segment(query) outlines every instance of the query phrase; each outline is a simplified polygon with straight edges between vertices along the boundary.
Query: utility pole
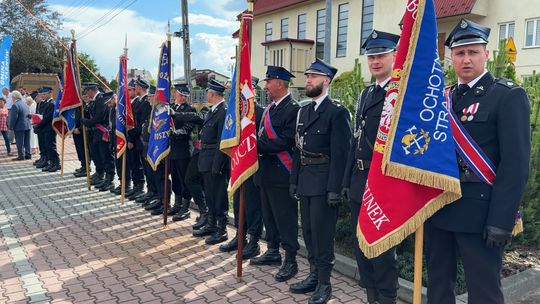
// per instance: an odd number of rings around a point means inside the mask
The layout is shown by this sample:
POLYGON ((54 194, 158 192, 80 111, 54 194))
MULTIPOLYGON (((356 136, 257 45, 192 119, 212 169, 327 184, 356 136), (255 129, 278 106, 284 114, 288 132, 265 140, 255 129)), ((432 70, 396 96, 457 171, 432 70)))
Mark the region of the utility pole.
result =
POLYGON ((331 41, 332 19, 332 0, 326 0, 325 17, 325 36, 324 49, 323 58, 324 60, 327 64, 331 64, 331 41))
POLYGON ((190 56, 191 54, 189 36, 189 30, 188 11, 188 7, 187 0, 181 0, 182 20, 182 27, 180 31, 174 33, 174 36, 182 38, 183 42, 184 69, 184 77, 189 89, 191 89, 191 61, 190 56))

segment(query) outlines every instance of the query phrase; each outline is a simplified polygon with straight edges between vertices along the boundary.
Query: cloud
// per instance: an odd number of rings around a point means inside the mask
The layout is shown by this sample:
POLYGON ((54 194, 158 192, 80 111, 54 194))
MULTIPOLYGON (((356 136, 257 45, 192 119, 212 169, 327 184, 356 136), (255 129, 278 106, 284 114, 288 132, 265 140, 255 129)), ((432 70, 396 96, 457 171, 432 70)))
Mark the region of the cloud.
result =
MULTIPOLYGON (((232 31, 236 30, 239 26, 239 22, 222 19, 216 18, 205 14, 189 13, 188 18, 190 25, 201 25, 210 27, 223 28, 227 28, 232 31)), ((181 15, 172 20, 180 25, 182 22, 181 15)))
MULTIPOLYGON (((111 9, 107 8, 86 7, 83 13, 74 13, 73 7, 62 5, 51 5, 50 8, 64 14, 65 18, 61 32, 61 36, 70 36, 69 30, 75 30, 79 52, 87 53, 96 61, 101 73, 109 80, 116 76, 118 69, 118 58, 123 52, 125 35, 128 35, 128 67, 132 68, 147 69, 156 78, 159 56, 159 48, 166 39, 167 22, 150 19, 133 10, 127 9, 109 21, 98 28, 92 26, 111 9)), ((192 28, 191 36, 192 68, 208 68, 216 70, 222 73, 226 73, 231 61, 230 57, 235 55, 235 41, 229 35, 221 36, 217 34, 202 32, 195 33, 192 28)), ((173 75, 177 78, 183 76, 183 55, 181 39, 173 37, 172 42, 171 54, 174 67, 173 75)), ((190 14, 191 22, 199 22, 220 23, 220 28, 231 26, 235 22, 220 19, 201 14, 190 14)), ((111 17, 103 19, 106 22, 111 17)))

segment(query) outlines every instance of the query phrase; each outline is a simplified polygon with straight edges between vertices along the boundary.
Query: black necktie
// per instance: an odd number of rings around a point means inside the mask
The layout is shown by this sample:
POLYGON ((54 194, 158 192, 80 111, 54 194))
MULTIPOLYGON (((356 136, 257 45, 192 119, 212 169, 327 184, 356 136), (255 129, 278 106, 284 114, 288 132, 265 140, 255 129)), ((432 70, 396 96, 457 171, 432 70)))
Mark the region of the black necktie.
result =
POLYGON ((458 95, 460 99, 470 88, 470 87, 466 84, 459 84, 458 87, 458 95))
POLYGON ((314 100, 312 103, 313 110, 315 111, 317 104, 316 100, 315 102, 314 100))
POLYGON ((377 85, 375 86, 374 95, 377 95, 380 91, 382 88, 380 85, 377 85))

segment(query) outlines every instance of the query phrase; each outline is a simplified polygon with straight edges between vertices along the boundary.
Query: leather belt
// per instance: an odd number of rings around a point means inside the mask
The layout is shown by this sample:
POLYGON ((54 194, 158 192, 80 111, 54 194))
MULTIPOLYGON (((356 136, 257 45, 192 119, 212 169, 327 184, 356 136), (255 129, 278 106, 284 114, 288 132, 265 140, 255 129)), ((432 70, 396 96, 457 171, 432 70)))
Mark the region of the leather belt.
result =
POLYGON ((301 165, 305 166, 308 165, 312 165, 325 164, 329 163, 329 161, 328 157, 309 157, 301 156, 301 165))
POLYGON ((202 143, 201 146, 202 149, 214 149, 219 148, 219 145, 215 143, 213 144, 206 144, 202 143))
POLYGON ((371 160, 366 160, 358 159, 357 158, 356 163, 358 170, 363 171, 369 169, 369 168, 371 164, 371 160))

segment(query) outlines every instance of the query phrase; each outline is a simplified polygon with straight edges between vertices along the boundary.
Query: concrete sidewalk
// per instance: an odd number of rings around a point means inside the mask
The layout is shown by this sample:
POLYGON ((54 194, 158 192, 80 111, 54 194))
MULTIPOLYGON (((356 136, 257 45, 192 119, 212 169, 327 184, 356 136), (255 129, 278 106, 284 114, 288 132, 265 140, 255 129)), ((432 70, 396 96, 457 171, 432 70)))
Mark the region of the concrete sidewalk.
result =
MULTIPOLYGON (((191 227, 195 218, 182 222, 172 223, 164 230, 159 216, 151 216, 132 201, 121 206, 118 196, 93 190, 86 190, 84 179, 76 179, 70 174, 80 165, 75 160, 66 161, 64 178, 58 173, 43 173, 32 166, 30 162, 0 162, 0 303, 251 303, 307 303, 308 295, 293 295, 288 290, 288 285, 306 277, 308 270, 307 260, 299 258, 300 273, 287 283, 276 282, 273 277, 277 267, 254 267, 245 262, 243 282, 236 283, 236 264, 235 255, 220 253, 217 246, 206 246, 203 239, 191 237, 191 227)), ((364 292, 353 280, 334 272, 332 279, 334 295, 330 303, 367 303, 364 292)), ((74 159, 72 150, 67 150, 71 153, 69 159, 74 159)), ((235 235, 231 229, 229 236, 235 235)))

